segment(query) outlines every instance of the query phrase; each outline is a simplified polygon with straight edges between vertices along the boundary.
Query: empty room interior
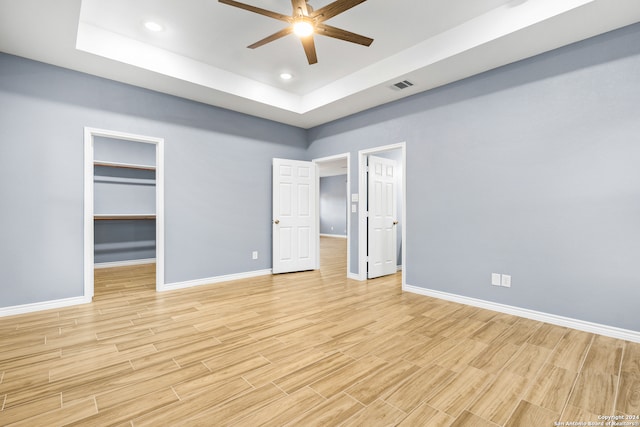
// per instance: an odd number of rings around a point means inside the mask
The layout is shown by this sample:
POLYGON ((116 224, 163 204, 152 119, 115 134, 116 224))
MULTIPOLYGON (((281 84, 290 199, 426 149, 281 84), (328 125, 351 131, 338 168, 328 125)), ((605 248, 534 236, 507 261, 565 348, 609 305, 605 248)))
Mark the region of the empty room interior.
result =
POLYGON ((0 0, 0 426, 477 426, 640 425, 640 3, 636 0, 192 0, 180 2, 168 0, 0 0))

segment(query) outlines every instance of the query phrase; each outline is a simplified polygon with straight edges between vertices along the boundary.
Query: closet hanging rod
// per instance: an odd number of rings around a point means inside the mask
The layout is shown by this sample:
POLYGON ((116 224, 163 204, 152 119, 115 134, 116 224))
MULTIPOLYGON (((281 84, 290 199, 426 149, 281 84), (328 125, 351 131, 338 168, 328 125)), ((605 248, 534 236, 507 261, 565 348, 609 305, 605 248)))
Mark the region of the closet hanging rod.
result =
POLYGON ((127 178, 119 177, 104 176, 100 176, 96 175, 94 178, 94 182, 109 183, 124 184, 153 186, 157 184, 155 179, 127 178))
POLYGON ((156 214, 97 214, 93 216, 95 220, 145 220, 156 219, 156 214))

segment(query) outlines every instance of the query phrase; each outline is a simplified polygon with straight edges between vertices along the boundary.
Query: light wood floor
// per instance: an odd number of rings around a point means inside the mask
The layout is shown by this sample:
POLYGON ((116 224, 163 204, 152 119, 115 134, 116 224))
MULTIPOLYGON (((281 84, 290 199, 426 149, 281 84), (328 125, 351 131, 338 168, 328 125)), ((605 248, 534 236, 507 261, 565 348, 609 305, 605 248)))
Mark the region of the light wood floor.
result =
POLYGON ((92 304, 0 319, 0 425, 51 426, 60 425, 115 426, 252 426, 391 426, 552 426, 555 421, 597 421, 597 415, 640 414, 640 345, 403 292, 398 275, 362 283, 345 279, 345 239, 322 238, 322 271, 264 277, 156 294, 153 273, 151 266, 96 270, 96 298, 92 304))

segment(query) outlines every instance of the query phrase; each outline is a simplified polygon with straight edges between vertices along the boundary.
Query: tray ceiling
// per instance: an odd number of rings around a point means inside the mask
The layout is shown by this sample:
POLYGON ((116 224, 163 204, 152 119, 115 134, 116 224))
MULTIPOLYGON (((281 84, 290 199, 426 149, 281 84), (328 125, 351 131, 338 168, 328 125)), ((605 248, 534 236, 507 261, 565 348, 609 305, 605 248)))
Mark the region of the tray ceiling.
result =
MULTIPOLYGON (((209 0, 56 0, 2 0, 0 4, 0 50, 5 52, 300 127, 308 128, 596 35, 640 21, 640 1, 629 0, 369 0, 326 22, 332 25, 375 39, 370 48, 316 35, 317 64, 308 65, 300 41, 290 35, 254 50, 246 46, 285 27, 285 23, 209 0), (152 20, 164 26, 161 32, 150 32, 142 24, 152 20), (414 85, 400 91, 392 84, 408 79, 414 85), (286 82, 279 77, 284 71, 294 77, 286 82)), ((291 14, 291 2, 287 0, 244 0, 243 2, 285 14, 291 14)), ((315 10, 331 2, 326 0, 309 0, 315 10)))

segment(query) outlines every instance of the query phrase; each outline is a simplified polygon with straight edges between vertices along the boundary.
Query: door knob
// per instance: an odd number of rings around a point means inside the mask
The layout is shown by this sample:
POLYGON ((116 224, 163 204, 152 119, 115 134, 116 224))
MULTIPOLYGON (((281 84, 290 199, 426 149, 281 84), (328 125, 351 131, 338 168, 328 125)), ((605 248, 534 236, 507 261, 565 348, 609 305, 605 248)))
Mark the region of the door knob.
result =
POLYGON ((394 222, 393 220, 393 225, 397 225, 398 223, 398 222, 396 219, 394 222))
POLYGON ((276 225, 279 224, 280 221, 277 219, 275 220, 274 221, 274 222, 276 225))

